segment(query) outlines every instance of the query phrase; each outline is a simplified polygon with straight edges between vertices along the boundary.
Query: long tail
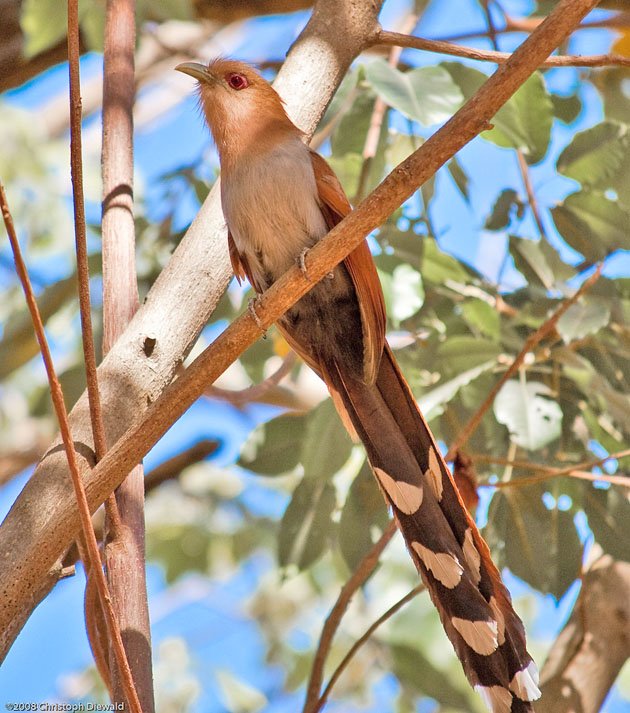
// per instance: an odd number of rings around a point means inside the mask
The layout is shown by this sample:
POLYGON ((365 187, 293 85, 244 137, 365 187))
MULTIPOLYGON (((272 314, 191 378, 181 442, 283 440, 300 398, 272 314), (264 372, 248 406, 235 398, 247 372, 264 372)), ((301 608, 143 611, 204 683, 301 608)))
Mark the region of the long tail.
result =
POLYGON ((537 668, 527 651, 523 625, 512 606, 510 597, 491 558, 488 547, 462 502, 451 475, 430 431, 389 348, 386 344, 376 383, 370 385, 345 377, 336 366, 326 369, 326 377, 338 405, 342 406, 366 448, 371 465, 405 540, 406 545, 438 611, 443 625, 471 684, 481 695, 492 713, 527 713, 533 711, 532 701, 539 697, 537 668))

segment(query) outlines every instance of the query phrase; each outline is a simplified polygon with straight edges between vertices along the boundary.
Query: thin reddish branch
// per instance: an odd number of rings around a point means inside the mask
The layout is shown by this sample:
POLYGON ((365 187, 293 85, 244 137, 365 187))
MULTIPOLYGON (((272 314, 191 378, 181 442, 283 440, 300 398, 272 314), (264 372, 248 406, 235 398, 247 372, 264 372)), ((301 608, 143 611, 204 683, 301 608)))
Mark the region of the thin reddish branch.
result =
POLYGON ((446 460, 452 460, 458 452, 467 442, 481 422, 485 414, 492 405, 501 388, 518 370, 523 363, 527 355, 548 335, 553 331, 562 315, 582 296, 592 287, 599 278, 603 267, 603 262, 570 298, 565 300, 536 331, 529 335, 521 349, 508 368, 494 386, 484 401, 462 429, 450 447, 446 456, 446 460))
MULTIPOLYGON (((495 31, 497 35, 519 32, 532 33, 545 19, 540 17, 518 18, 514 18, 504 14, 505 20, 505 27, 495 31)), ((621 12, 611 17, 601 20, 596 20, 584 22, 575 27, 574 31, 593 29, 617 28, 622 29, 630 26, 630 12, 621 12)), ((488 30, 480 30, 456 34, 440 38, 436 41, 447 42, 454 42, 488 36, 488 30)))
POLYGON ((231 390, 218 387, 212 385, 207 388, 205 392, 206 396, 214 398, 219 398, 229 402, 236 406, 241 406, 261 399, 272 388, 280 383, 291 371, 297 360, 297 355, 291 350, 284 359, 276 371, 261 382, 250 386, 240 390, 231 390))
MULTIPOLYGON (((405 34, 381 30, 373 38, 372 45, 396 46, 427 51, 481 61, 503 64, 509 60, 511 53, 492 50, 485 50, 461 46, 450 41, 417 37, 405 34)), ((630 58, 619 54, 601 54, 597 55, 558 55, 549 57, 540 63, 539 67, 591 67, 614 66, 630 66, 630 58)), ((506 31, 496 30, 495 35, 506 31)), ((480 34, 490 34, 489 30, 480 34)))
POLYGON ((147 474, 144 480, 145 492, 147 493, 156 488, 166 481, 178 478, 180 473, 187 467, 203 460, 208 456, 215 452, 219 446, 219 442, 212 440, 202 440, 194 445, 190 448, 176 455, 157 466, 147 474))
POLYGON ((341 590, 338 597, 323 626, 311 670, 303 713, 316 713, 320 708, 319 703, 325 665, 332 643, 333 638, 354 595, 372 574, 383 551, 392 538, 396 531, 395 523, 392 519, 380 538, 363 558, 341 590))
POLYGON ((82 105, 80 83, 80 68, 79 64, 80 50, 78 15, 78 0, 68 0, 68 39, 70 119, 70 154, 75 238, 77 262, 78 288, 82 338, 90 413, 97 461, 101 459, 107 449, 97 374, 93 330, 91 316, 91 302, 84 202, 82 159, 82 105))
POLYGON ((541 238, 547 241, 547 236, 540 212, 537 199, 534 191, 528 166, 523 151, 518 148, 516 152, 519 169, 526 192, 529 205, 541 238))
POLYGON ((101 603, 107 623, 109 635, 115 648, 116 661, 122 678, 125 683, 125 693, 129 709, 134 713, 143 713, 131 680, 131 674, 123 646, 120 632, 101 565, 98 544, 93 530, 88 502, 80 472, 78 456, 74 446, 61 386, 56 373, 38 307, 33 292, 14 227, 3 185, 0 182, 0 207, 14 256, 16 271, 22 285, 44 363, 50 387, 53 405, 56 413, 65 450, 77 504, 82 532, 85 540, 90 572, 94 576, 101 603))
POLYGON ((413 599, 420 593, 425 590, 425 584, 419 584, 400 599, 371 624, 361 637, 356 641, 348 651, 331 676, 318 701, 312 713, 318 713, 322 710, 326 703, 334 686, 352 659, 360 649, 371 637, 380 626, 388 620, 407 603, 413 599))
POLYGON ((540 475, 512 480, 501 481, 493 484, 487 483, 481 484, 480 487, 518 487, 536 483, 563 476, 573 477, 594 482, 599 481, 630 488, 630 478, 626 476, 600 474, 589 471, 611 460, 618 460, 630 455, 630 449, 620 451, 610 454, 604 457, 560 468, 540 465, 529 461, 524 461, 488 456, 484 454, 468 454, 476 462, 493 463, 507 466, 513 468, 525 469, 541 473, 540 475))

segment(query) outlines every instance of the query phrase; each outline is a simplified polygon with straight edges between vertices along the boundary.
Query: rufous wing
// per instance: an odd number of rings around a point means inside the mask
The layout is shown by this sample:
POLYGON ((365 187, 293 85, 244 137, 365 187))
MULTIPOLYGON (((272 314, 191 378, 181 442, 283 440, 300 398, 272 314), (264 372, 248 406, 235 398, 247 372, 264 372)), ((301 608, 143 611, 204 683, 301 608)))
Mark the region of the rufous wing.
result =
MULTIPOLYGON (((376 267, 366 241, 364 241, 347 256, 343 262, 354 284, 360 308, 363 335, 364 359, 364 382, 371 384, 375 382, 384 346, 386 322, 384 299, 376 267)), ((315 152, 311 152, 311 157, 321 209, 330 230, 345 217, 352 209, 339 181, 327 162, 315 152)))

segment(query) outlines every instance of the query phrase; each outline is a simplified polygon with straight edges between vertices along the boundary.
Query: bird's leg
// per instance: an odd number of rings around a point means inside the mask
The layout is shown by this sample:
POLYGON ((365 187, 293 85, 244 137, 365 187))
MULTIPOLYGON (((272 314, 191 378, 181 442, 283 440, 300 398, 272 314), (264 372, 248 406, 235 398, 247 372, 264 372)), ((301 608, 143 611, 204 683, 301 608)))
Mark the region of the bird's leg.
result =
MULTIPOLYGON (((310 276, 307 269, 305 260, 307 255, 309 252, 309 248, 304 248, 300 254, 298 260, 298 264, 302 273, 307 281, 311 284, 313 281, 310 276)), ((332 271, 326 275, 326 279, 330 280, 334 279, 334 272, 332 271)))
POLYGON ((305 260, 307 255, 309 251, 309 248, 304 248, 300 254, 298 260, 298 264, 303 275, 308 282, 312 282, 307 269, 305 260))
POLYGON ((257 298, 251 298, 248 302, 248 310, 254 321, 258 327, 263 333, 263 339, 266 339, 266 330, 256 311, 256 304, 257 298))

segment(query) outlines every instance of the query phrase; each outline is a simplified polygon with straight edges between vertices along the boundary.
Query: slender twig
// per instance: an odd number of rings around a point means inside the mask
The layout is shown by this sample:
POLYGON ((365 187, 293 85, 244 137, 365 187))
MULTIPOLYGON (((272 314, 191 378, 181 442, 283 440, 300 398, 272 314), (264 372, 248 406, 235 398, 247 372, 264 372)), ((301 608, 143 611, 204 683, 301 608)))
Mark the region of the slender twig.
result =
POLYGON ((491 390, 487 397, 460 432, 450 447, 445 460, 452 460, 456 454, 465 444, 476 430, 487 411, 492 405, 498 393, 503 386, 518 370, 523 363, 527 355, 548 335, 554 330, 559 320, 571 306, 591 288, 599 278, 604 264, 600 263, 595 271, 570 298, 566 299, 535 332, 529 335, 520 351, 511 364, 491 390))
POLYGON ((318 701, 312 713, 319 713, 326 703, 334 686, 352 659, 363 645, 369 640, 376 630, 406 604, 426 589, 424 584, 419 584, 399 600, 370 625, 364 633, 352 646, 348 651, 331 676, 318 701))
POLYGON ((214 440, 202 440, 194 445, 190 448, 176 455, 157 466, 147 474, 144 480, 145 492, 148 493, 166 481, 177 478, 182 471, 187 467, 203 460, 208 456, 216 451, 219 446, 218 442, 214 440))
MULTIPOLYGON (((91 310, 90 278, 88 261, 83 183, 82 156, 82 104, 80 78, 80 49, 78 7, 78 0, 68 0, 68 32, 67 36, 69 67, 70 139, 70 153, 73 205, 80 319, 90 418, 96 463, 102 458, 107 448, 97 373, 91 310)), ((106 637, 106 631, 99 630, 99 625, 105 625, 105 618, 102 612, 98 587, 94 586, 93 577, 87 556, 87 543, 79 541, 77 545, 85 566, 87 580, 85 602, 86 629, 97 667, 110 693, 112 676, 109 670, 109 657, 102 645, 102 639, 106 637)), ((112 521, 120 527, 120 518, 113 494, 108 497, 105 507, 111 514, 112 521)))
MULTIPOLYGON (((397 46, 427 51, 481 61, 503 64, 510 59, 512 53, 466 47, 445 40, 422 38, 400 33, 385 31, 380 31, 374 35, 371 45, 397 46)), ((617 54, 580 55, 559 55, 551 56, 541 62, 539 67, 591 67, 614 66, 630 66, 630 57, 617 54)), ((490 31, 476 33, 472 36, 491 36, 490 31)), ((503 34, 506 30, 495 30, 495 35, 503 34)), ((465 39, 463 36, 456 39, 465 39)))
POLYGON ((78 288, 82 338, 91 422, 94 439, 96 461, 101 460, 107 449, 96 369, 96 362, 91 314, 91 302, 84 202, 82 159, 82 104, 80 84, 80 49, 77 0, 68 0, 68 39, 70 118, 70 154, 75 238, 77 262, 78 288))
POLYGON ((486 24, 488 29, 488 33, 492 46, 495 51, 499 51, 498 37, 497 33, 497 29, 493 21, 491 12, 489 6, 489 0, 481 0, 481 4, 484 15, 486 20, 486 24))
POLYGON ((310 674, 303 713, 314 713, 319 709, 318 705, 325 664, 331 647, 333 638, 347 609, 353 596, 368 579, 377 565, 381 554, 396 532, 395 523, 392 519, 380 538, 363 558, 341 590, 338 597, 323 626, 310 674))
POLYGON ((512 487, 531 484, 559 477, 565 476, 592 481, 601 481, 630 488, 630 478, 625 476, 602 474, 590 472, 592 468, 597 467, 610 460, 618 460, 630 455, 630 449, 621 451, 610 454, 604 457, 560 468, 549 466, 545 466, 530 462, 491 456, 484 454, 468 454, 475 462, 494 463, 537 472, 541 475, 531 477, 514 479, 508 482, 484 483, 478 487, 512 487))
MULTIPOLYGON (((96 461, 100 461, 107 449, 105 430, 98 382, 91 311, 90 277, 88 261, 84 201, 82 159, 82 104, 80 82, 80 49, 78 7, 78 0, 70 0, 68 4, 68 33, 67 37, 69 66, 70 134, 70 153, 75 239, 77 262, 78 290, 82 340, 91 426, 93 436, 96 461)), ((115 527, 120 527, 120 518, 115 499, 112 494, 106 501, 106 508, 115 527)))
POLYGON ((91 516, 78 462, 78 456, 74 446, 61 386, 57 376, 41 318, 22 255, 3 186, 0 182, 0 206, 16 264, 16 270, 24 291, 27 304, 33 323, 49 382, 52 400, 59 424, 79 511, 80 522, 85 541, 90 571, 95 579, 113 647, 116 662, 125 685, 125 693, 130 710, 134 713, 142 713, 123 646, 120 632, 101 565, 98 544, 92 527, 91 516))
POLYGON ((222 388, 212 385, 206 389, 205 394, 210 397, 219 398, 223 399, 235 405, 241 405, 261 399, 269 390, 280 383, 291 371, 296 362, 297 356, 294 351, 290 351, 284 358, 277 370, 261 382, 250 386, 240 390, 231 390, 222 388))
POLYGON ((537 199, 534 191, 528 166, 523 151, 518 148, 516 152, 519 169, 526 192, 529 205, 541 238, 547 240, 547 236, 540 212, 537 199))
MULTIPOLYGON (((545 19, 540 17, 518 18, 512 18, 504 13, 505 21, 505 27, 497 30, 497 34, 501 35, 518 32, 532 33, 545 19)), ((621 12, 612 17, 601 20, 594 20, 581 23, 574 28, 574 31, 604 28, 623 28, 630 25, 630 13, 625 12, 621 12)), ((471 31, 442 37, 436 41, 449 42, 454 42, 488 36, 488 29, 483 30, 471 31)))

